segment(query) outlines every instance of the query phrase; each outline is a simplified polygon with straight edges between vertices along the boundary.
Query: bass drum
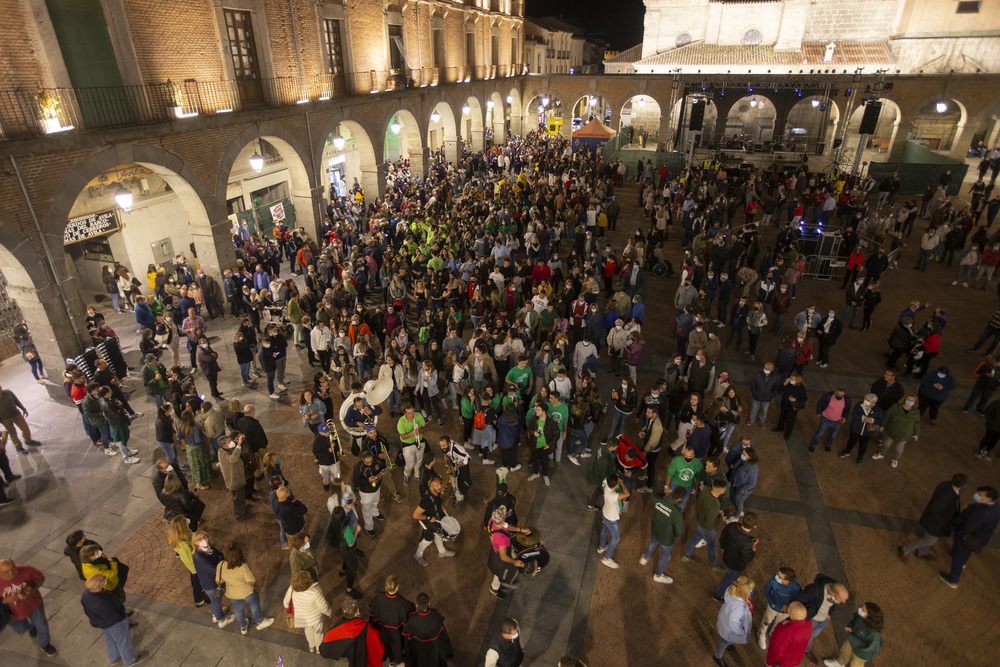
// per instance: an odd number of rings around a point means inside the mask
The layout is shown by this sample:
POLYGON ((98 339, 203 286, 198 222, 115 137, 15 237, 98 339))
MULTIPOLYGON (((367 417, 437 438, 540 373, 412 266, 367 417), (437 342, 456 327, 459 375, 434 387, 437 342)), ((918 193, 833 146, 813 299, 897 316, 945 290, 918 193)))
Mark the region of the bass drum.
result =
POLYGON ((521 571, 527 576, 532 576, 536 575, 547 566, 550 560, 550 554, 543 546, 535 546, 519 552, 515 557, 524 562, 524 566, 521 571))
POLYGON ((456 518, 449 515, 444 517, 440 522, 442 528, 449 538, 455 538, 461 533, 461 526, 459 522, 456 518))

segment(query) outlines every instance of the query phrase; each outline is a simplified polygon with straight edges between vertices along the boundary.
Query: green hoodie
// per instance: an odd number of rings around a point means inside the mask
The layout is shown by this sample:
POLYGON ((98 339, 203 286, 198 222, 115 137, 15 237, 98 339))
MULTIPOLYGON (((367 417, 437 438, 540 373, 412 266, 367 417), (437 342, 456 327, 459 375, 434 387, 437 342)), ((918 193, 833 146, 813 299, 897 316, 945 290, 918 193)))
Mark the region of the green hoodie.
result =
POLYGON ((665 547, 670 547, 684 532, 684 526, 683 513, 678 502, 663 493, 653 492, 654 503, 652 519, 652 537, 665 547))

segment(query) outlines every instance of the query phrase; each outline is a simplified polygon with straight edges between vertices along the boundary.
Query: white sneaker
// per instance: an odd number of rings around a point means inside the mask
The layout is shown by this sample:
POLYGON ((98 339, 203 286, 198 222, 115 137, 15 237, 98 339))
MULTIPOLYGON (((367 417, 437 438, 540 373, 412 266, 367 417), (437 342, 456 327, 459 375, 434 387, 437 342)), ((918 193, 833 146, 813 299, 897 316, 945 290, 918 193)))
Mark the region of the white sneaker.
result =
POLYGON ((891 467, 893 468, 897 468, 898 466, 898 461, 896 460, 892 460, 891 463, 891 467))
MULTIPOLYGON (((953 281, 952 281, 951 285, 954 286, 958 284, 957 280, 953 281)), ((825 661, 824 660, 825 664, 829 662, 830 661, 825 661)))
POLYGON ((275 619, 272 617, 268 617, 263 619, 260 623, 256 624, 256 630, 262 630, 272 625, 275 619))
POLYGON ((757 637, 757 641, 758 645, 762 650, 766 650, 768 645, 767 638, 762 634, 758 633, 757 637))
POLYGON ((217 622, 219 628, 223 628, 235 620, 235 616, 231 614, 220 621, 217 622))
POLYGON ((272 393, 268 396, 272 399, 279 399, 282 397, 277 393, 272 393))
POLYGON ((519 471, 521 468, 522 467, 521 464, 518 464, 509 469, 510 473, 511 472, 519 471))
POLYGON ((620 565, 612 559, 604 557, 606 558, 602 558, 601 563, 613 569, 619 569, 620 565))
POLYGON ((653 580, 658 583, 669 584, 673 583, 673 580, 670 576, 662 575, 654 575, 653 580))
POLYGON ((700 548, 706 546, 707 546, 707 541, 703 539, 701 539, 696 543, 694 548, 700 548))
POLYGON ((876 453, 870 457, 874 460, 880 460, 884 458, 884 457, 885 456, 880 453, 876 453))
POLYGON ((644 556, 643 556, 639 558, 640 565, 644 566, 648 564, 649 559, 644 556))
POLYGON ((139 453, 138 450, 135 450, 129 449, 127 450, 130 456, 135 456, 139 453))
POLYGON ((104 448, 104 453, 109 456, 114 456, 118 453, 116 449, 108 448, 104 448))
POLYGON ((456 553, 455 551, 446 549, 445 551, 439 554, 439 557, 444 558, 448 558, 453 557, 457 554, 456 553))
POLYGON ((277 387, 278 390, 283 392, 288 390, 286 386, 282 384, 278 384, 277 387))
POLYGON ((581 465, 580 464, 579 460, 573 455, 568 455, 568 460, 572 463, 577 466, 581 465))
POLYGON ((543 481, 546 487, 552 486, 551 485, 550 478, 547 476, 543 476, 543 481))
POLYGON ((824 659, 823 664, 827 667, 845 667, 834 658, 824 659))
POLYGON ((598 548, 597 551, 598 554, 602 554, 606 551, 606 547, 604 546, 602 546, 598 548))
POLYGON ((539 478, 541 476, 540 475, 536 473, 532 473, 527 477, 527 481, 533 481, 539 478))
POLYGON ((133 456, 128 456, 130 457, 123 458, 123 462, 127 464, 138 464, 140 461, 137 457, 133 456))
POLYGON ((590 458, 594 455, 589 451, 585 451, 578 457, 581 458, 590 458))
POLYGON ((963 287, 968 288, 969 286, 967 282, 963 282, 962 285, 963 287))

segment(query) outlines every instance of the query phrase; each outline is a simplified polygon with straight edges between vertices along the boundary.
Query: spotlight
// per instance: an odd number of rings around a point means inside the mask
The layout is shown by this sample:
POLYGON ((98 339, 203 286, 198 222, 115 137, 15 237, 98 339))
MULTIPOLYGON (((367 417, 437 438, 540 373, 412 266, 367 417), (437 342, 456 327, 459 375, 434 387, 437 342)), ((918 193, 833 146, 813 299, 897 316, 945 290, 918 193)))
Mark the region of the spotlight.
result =
POLYGON ((488 109, 493 109, 495 105, 494 101, 491 99, 486 101, 486 105, 488 109))
POLYGON ((811 100, 811 104, 813 108, 817 108, 820 104, 820 101, 816 99, 811 100))
POLYGON ((944 102, 937 102, 936 105, 936 109, 938 113, 945 113, 948 109, 948 105, 944 102))

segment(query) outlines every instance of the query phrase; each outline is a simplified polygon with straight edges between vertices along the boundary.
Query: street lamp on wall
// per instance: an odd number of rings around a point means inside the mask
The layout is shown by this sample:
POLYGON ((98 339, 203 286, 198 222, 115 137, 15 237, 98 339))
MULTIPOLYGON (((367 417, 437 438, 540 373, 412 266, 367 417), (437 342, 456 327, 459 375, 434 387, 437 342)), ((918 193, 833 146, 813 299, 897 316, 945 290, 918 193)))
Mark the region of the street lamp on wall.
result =
POLYGON ((344 147, 346 143, 344 137, 338 134, 339 135, 334 136, 332 142, 336 150, 341 151, 344 147))
POLYGON ((437 124, 440 120, 441 116, 439 112, 435 111, 431 113, 431 121, 435 124, 437 124))
POLYGON ((507 104, 511 104, 513 100, 513 96, 509 94, 506 96, 506 100, 507 104))
POLYGON ((936 103, 936 108, 937 112, 942 114, 948 111, 948 106, 946 102, 941 101, 936 103))

